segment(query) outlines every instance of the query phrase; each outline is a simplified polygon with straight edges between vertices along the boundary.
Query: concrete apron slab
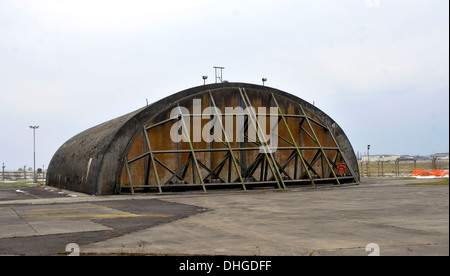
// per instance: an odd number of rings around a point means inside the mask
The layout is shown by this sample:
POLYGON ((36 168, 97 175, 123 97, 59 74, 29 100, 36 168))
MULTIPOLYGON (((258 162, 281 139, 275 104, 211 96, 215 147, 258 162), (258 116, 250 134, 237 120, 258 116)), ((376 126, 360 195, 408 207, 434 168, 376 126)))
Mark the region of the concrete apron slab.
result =
POLYGON ((235 255, 367 255, 366 244, 373 243, 379 245, 381 255, 449 255, 449 197, 448 186, 406 186, 405 183, 421 181, 371 178, 358 186, 309 188, 302 188, 284 192, 273 191, 221 192, 204 194, 128 195, 94 197, 88 196, 10 200, 0 203, 0 254, 52 254, 71 242, 79 243, 81 253, 104 254, 176 254, 235 255), (165 213, 179 215, 168 218, 159 218, 154 222, 144 217, 132 217, 135 215, 165 213), (16 249, 25 244, 30 245, 24 249, 16 249), (100 216, 116 216, 106 220, 100 216))
POLYGON ((284 192, 255 192, 243 194, 226 194, 168 198, 163 200, 185 204, 195 204, 211 211, 101 242, 83 246, 80 252, 91 253, 191 254, 220 255, 369 255, 366 246, 372 243, 378 244, 380 254, 391 255, 449 255, 449 209, 448 186, 407 186, 397 182, 383 182, 380 186, 373 182, 371 185, 284 192))
POLYGON ((81 245, 104 240, 142 229, 165 223, 204 211, 194 206, 172 203, 151 199, 137 201, 129 200, 100 201, 77 203, 32 204, 0 205, 0 231, 2 235, 0 239, 0 255, 53 255, 64 251, 68 243, 76 243, 81 245))
POLYGON ((29 205, 10 206, 0 208, 0 238, 32 236, 82 232, 87 231, 94 231, 111 230, 111 229, 93 221, 92 218, 107 218, 133 216, 135 215, 112 208, 96 205, 89 203, 80 203, 78 204, 41 205, 27 206, 29 205))

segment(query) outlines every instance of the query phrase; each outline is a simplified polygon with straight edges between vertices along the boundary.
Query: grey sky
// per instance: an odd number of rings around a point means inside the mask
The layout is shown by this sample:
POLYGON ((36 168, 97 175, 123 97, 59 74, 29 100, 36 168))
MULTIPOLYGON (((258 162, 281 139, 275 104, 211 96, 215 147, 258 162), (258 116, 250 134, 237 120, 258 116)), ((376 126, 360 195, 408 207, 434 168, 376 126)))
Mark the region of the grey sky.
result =
POLYGON ((429 154, 449 151, 449 0, 306 0, 302 1, 172 0, 161 1, 141 0, 0 0, 0 160, 10 169, 33 165, 32 124, 41 126, 36 132, 37 167, 47 167, 55 151, 66 141, 83 130, 134 110, 171 94, 203 83, 201 75, 209 75, 208 83, 214 81, 214 65, 224 66, 224 80, 261 84, 261 77, 267 77, 266 85, 286 91, 316 105, 335 120, 345 131, 356 151, 365 152, 367 144, 371 144, 371 153, 429 154))

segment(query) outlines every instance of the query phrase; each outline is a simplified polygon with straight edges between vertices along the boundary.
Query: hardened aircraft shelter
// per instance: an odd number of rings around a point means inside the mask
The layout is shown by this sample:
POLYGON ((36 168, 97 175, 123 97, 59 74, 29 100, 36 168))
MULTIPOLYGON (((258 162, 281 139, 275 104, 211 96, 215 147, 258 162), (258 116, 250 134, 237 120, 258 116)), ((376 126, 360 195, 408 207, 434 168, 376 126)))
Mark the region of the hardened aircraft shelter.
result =
POLYGON ((339 185, 359 182, 360 177, 355 154, 350 142, 344 132, 335 121, 318 108, 294 95, 270 87, 243 83, 218 83, 191 88, 177 93, 130 113, 93 127, 75 136, 62 145, 54 155, 48 168, 47 185, 94 195, 146 192, 163 193, 169 192, 208 191, 215 189, 236 189, 243 190, 269 188, 284 190, 301 185, 313 187, 324 184, 339 185))

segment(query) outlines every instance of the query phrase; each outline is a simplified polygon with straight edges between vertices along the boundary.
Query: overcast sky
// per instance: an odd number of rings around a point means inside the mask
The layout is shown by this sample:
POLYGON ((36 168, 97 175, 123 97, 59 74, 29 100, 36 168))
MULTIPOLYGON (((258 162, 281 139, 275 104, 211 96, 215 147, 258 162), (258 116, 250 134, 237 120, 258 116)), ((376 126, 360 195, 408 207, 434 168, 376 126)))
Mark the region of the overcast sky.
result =
POLYGON ((214 82, 214 66, 224 66, 223 77, 229 81, 261 84, 261 77, 267 77, 266 85, 286 91, 314 104, 334 119, 345 131, 356 152, 366 152, 367 143, 371 145, 371 154, 430 154, 449 151, 449 0, 443 0, 254 0, 163 0, 0 0, 0 163, 4 162, 7 170, 33 166, 33 133, 29 125, 39 125, 36 134, 36 166, 47 168, 52 156, 61 145, 76 134, 93 126, 135 110, 145 105, 182 90, 203 84, 202 75, 209 75, 208 82, 214 82))

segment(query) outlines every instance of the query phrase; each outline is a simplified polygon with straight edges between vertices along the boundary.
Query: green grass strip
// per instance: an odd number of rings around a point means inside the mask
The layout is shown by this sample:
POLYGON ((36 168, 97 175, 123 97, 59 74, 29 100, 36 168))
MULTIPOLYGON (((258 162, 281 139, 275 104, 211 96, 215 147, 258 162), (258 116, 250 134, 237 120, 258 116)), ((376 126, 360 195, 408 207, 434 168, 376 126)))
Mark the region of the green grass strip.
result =
POLYGON ((449 180, 448 178, 445 180, 431 182, 419 183, 409 183, 405 185, 449 185, 449 180))

